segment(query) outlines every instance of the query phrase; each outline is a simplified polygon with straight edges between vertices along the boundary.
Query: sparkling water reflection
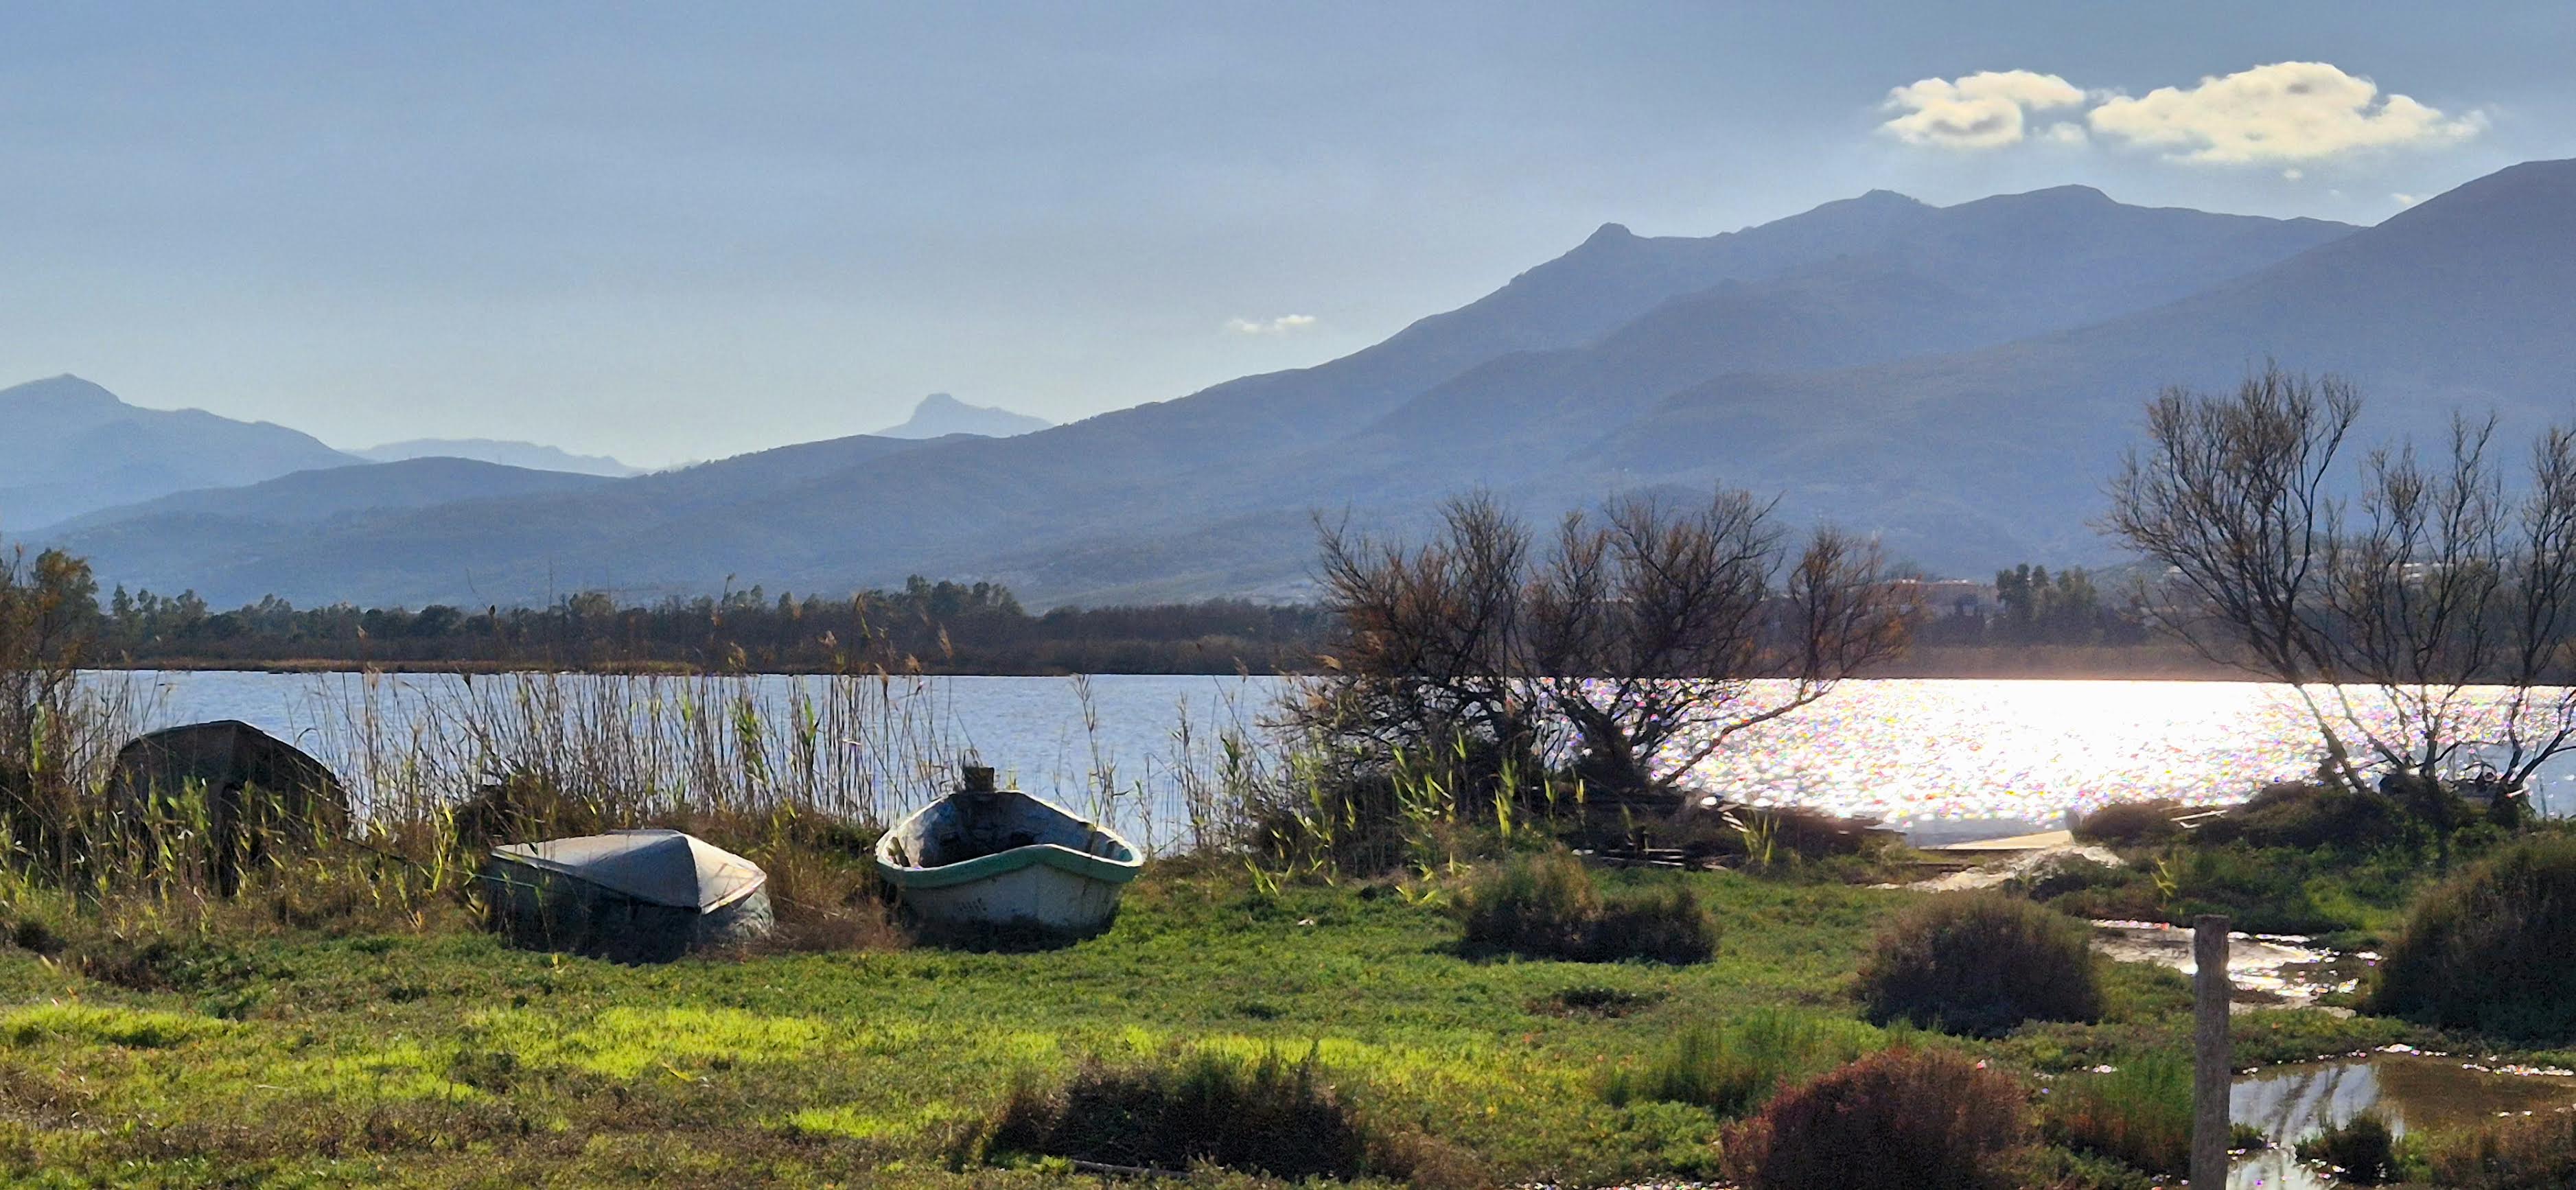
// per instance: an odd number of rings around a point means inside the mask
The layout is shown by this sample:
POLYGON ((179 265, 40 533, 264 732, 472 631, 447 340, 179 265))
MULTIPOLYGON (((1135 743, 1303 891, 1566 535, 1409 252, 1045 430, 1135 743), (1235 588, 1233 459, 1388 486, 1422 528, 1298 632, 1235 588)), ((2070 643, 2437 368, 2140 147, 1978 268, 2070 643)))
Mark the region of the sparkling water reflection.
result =
MULTIPOLYGON (((2202 805, 2239 801, 2264 783, 2311 774, 2321 752, 2314 728, 2292 687, 2254 683, 2019 680, 1876 680, 1847 683, 1823 702, 1749 732, 1699 769, 1698 782, 1732 798, 1763 803, 1800 804, 1906 822, 1925 819, 2015 819, 2044 824, 2112 802, 2164 797, 2202 805)), ((2554 810, 2556 788, 2575 767, 2554 762, 2534 796, 2554 810)))
MULTIPOLYGON (((1918 826, 1956 819, 2056 822, 2065 812, 2117 801, 2167 797, 2205 805, 2239 800, 2263 783, 2310 773, 2319 751, 2313 731, 2290 688, 2252 683, 2019 680, 1872 680, 1849 682, 1814 707, 1742 734, 1700 767, 1692 779, 1713 792, 1760 803, 1808 805, 1918 826)), ((1087 680, 1035 677, 924 678, 910 696, 947 741, 974 748, 1032 790, 1080 806, 1105 770, 1154 816, 1173 822, 1176 769, 1204 760, 1214 732, 1229 726, 1250 729, 1286 687, 1283 679, 1105 675, 1087 680), (1175 730, 1187 720, 1200 756, 1185 756, 1175 730)), ((176 673, 138 676, 153 688, 152 717, 158 724, 237 717, 328 754, 331 719, 344 713, 363 679, 347 675, 176 673)), ((454 695, 462 678, 403 674, 379 679, 380 705, 398 718, 409 707, 454 695)), ((2544 774, 2534 799, 2553 813, 2576 807, 2561 769, 2544 774)), ((763 690, 782 699, 799 678, 758 678, 763 690)))

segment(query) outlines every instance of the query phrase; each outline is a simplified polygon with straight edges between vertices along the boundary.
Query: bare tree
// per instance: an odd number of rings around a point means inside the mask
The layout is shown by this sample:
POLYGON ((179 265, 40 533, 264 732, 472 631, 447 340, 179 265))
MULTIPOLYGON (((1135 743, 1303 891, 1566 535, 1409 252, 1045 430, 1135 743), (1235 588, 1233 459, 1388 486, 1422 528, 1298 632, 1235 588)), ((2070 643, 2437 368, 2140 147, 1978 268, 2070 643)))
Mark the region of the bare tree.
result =
POLYGON ((2341 379, 2289 374, 2275 367, 2248 378, 2231 397, 2169 390, 2148 407, 2148 444, 2131 452, 2113 481, 2107 530, 2166 568, 2165 590, 2148 602, 2152 616, 2206 657, 2294 687, 2314 719, 2326 747, 2325 771, 2358 790, 2369 767, 2430 784, 2475 763, 2489 764, 2502 791, 2520 791, 2537 767, 2576 744, 2576 691, 2568 687, 2576 628, 2576 437, 2554 428, 2534 442, 2526 482, 2511 493, 2493 451, 2494 422, 2455 418, 2444 457, 2427 463, 2411 445, 2368 452, 2340 495, 2335 468, 2360 413, 2360 397, 2341 379))
POLYGON ((1792 556, 1772 505, 1739 491, 1719 491, 1704 505, 1686 508, 1646 497, 1615 501, 1599 515, 1569 515, 1544 558, 1533 551, 1530 534, 1489 495, 1466 496, 1445 506, 1442 535, 1415 549, 1355 542, 1336 527, 1322 531, 1322 582, 1345 631, 1338 670, 1309 707, 1330 707, 1345 734, 1362 734, 1380 746, 1443 746, 1446 733, 1471 732, 1481 744, 1540 768, 1566 763, 1597 793, 1672 802, 1677 781, 1739 731, 1813 703, 1841 679, 1903 647, 1908 623, 1897 590, 1883 581, 1876 548, 1840 532, 1822 528, 1792 556))
POLYGON ((1815 532, 1792 561, 1770 506, 1741 491, 1721 491, 1699 509, 1679 509, 1648 497, 1616 501, 1597 522, 1578 513, 1565 519, 1557 549, 1527 582, 1528 623, 1513 670, 1516 681, 1575 734, 1577 772, 1596 788, 1661 797, 1742 729, 1782 716, 1823 696, 1835 682, 1902 647, 1905 625, 1873 547, 1829 528, 1815 532), (1786 679, 1786 685, 1755 685, 1762 678, 1786 679))
POLYGON ((1511 677, 1522 608, 1520 588, 1529 562, 1530 534, 1489 495, 1481 493, 1449 501, 1442 509, 1442 532, 1416 549, 1353 537, 1343 526, 1319 523, 1320 575, 1328 609, 1341 623, 1332 681, 1311 688, 1300 719, 1346 741, 1380 749, 1443 746, 1472 735, 1506 751, 1530 752, 1539 745, 1530 705, 1511 677))

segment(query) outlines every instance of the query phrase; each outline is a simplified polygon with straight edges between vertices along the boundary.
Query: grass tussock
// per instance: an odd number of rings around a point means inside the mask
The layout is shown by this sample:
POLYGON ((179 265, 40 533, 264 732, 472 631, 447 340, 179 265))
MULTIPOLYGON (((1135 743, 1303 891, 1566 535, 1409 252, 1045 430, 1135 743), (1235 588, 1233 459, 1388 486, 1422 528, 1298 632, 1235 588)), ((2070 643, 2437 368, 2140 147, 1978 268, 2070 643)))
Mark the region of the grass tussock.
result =
POLYGON ((2332 1168, 2339 1184, 2370 1186, 2383 1185, 2407 1179, 2410 1163, 2405 1147, 2387 1122, 2375 1114, 2363 1114, 2297 1143, 2294 1150, 2299 1159, 2332 1168))
POLYGON ((2554 832, 2512 843, 2454 878, 2424 892, 2388 949, 2369 1000, 2373 1011, 2519 1041, 2553 1044, 2576 1040, 2576 967, 2567 956, 2576 955, 2576 836, 2554 832))
POLYGON ((2188 1172, 2192 1124, 2192 1074, 2188 1062, 2176 1054, 2157 1052, 2139 1056, 2106 1073, 2080 1073, 2057 1078, 2042 1112, 2042 1126, 2049 1141, 2074 1150, 2107 1158, 2150 1174, 2180 1177, 2188 1172))
POLYGON ((1458 893, 1457 907, 1465 949, 1590 963, 1638 959, 1681 965, 1708 961, 1716 952, 1720 935, 1716 922, 1688 887, 1677 883, 1604 895, 1578 858, 1559 850, 1532 855, 1516 855, 1480 869, 1458 893))
POLYGON ((1273 1050, 1254 1060, 1196 1050, 1134 1065, 1087 1064, 1057 1085, 1022 1078, 994 1117, 986 1143, 987 1155, 1056 1157, 1139 1169, 1185 1171, 1204 1164, 1293 1181, 1317 1178, 1354 1179, 1372 1171, 1373 1150, 1383 1156, 1383 1145, 1324 1076, 1314 1055, 1292 1061, 1273 1050))
POLYGON ((1998 893, 1936 895, 1907 910, 1883 933, 1860 971, 1858 989, 1871 1021, 1883 1024, 1899 1020, 1962 1035, 1997 1036, 2028 1020, 2094 1022, 2103 1015, 2103 1000, 2084 924, 2042 906, 1998 893))
POLYGON ((1799 1082, 1853 1060, 1879 1045, 1880 1033, 1857 1023, 1774 1009, 1720 1025, 1697 1025, 1685 1028, 1670 1048, 1644 1065, 1619 1067, 1604 1078, 1603 1096, 1613 1107, 1639 1102, 1679 1102, 1706 1108, 1723 1118, 1739 1117, 1767 1103, 1784 1084, 1799 1082))
POLYGON ((1999 1190, 2008 1181, 2007 1166, 2028 1141, 2025 1092, 2017 1082, 1971 1058, 1941 1049, 1896 1048, 1866 1057, 1781 1093, 1757 1114, 1726 1133, 1727 1170, 1749 1190, 1870 1190, 1897 1185, 1929 1190, 1999 1190))
POLYGON ((2431 1154, 2428 1164, 2432 1183, 2467 1190, 2560 1190, 2576 1183, 2576 1111, 2563 1110, 2534 1116, 2501 1120, 2450 1139, 2431 1154))

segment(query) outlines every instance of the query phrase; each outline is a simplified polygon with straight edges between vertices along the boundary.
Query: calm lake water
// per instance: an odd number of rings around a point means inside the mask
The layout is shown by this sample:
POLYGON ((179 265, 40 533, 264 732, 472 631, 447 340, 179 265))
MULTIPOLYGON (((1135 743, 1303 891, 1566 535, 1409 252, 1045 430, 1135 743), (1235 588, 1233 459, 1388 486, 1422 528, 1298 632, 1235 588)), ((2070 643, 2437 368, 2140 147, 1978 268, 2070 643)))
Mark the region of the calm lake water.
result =
MULTIPOLYGON (((1822 702, 1739 737, 1696 772, 1698 784, 1733 798, 1875 815, 1923 834, 2002 833, 2109 802, 2164 797, 2199 803, 2237 801, 2262 783, 2311 772, 2319 749, 2289 688, 2250 683, 2015 680, 1870 680, 1848 682, 1822 702)), ((951 677, 913 680, 895 694, 903 715, 947 750, 970 748, 1030 789, 1080 807, 1106 777, 1170 823, 1175 771, 1186 761, 1206 772, 1215 735, 1229 726, 1251 730, 1286 688, 1285 679, 1108 675, 1089 678, 951 677)), ((353 707, 366 703, 396 722, 467 694, 466 679, 449 675, 289 675, 254 673, 132 674, 155 725, 223 718, 246 720, 334 761, 353 707)), ((2534 798, 2553 813, 2575 808, 2568 767, 2544 775, 2534 798)), ((781 701, 813 679, 755 678, 762 697, 781 701)))

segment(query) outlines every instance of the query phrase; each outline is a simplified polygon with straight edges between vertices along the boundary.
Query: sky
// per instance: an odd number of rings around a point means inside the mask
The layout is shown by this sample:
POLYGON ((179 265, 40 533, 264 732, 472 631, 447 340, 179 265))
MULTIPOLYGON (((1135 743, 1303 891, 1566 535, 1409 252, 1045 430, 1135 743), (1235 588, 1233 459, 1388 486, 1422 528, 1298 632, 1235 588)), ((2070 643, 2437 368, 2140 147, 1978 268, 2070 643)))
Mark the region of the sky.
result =
POLYGON ((1345 354, 1493 289, 1613 221, 1646 235, 1712 235, 1881 187, 1937 203, 2080 182, 2132 203, 2370 222, 2517 160, 2576 157, 2576 6, 2560 4, 1443 4, 246 4, 160 4, 0 6, 0 384, 76 372, 141 405, 281 422, 346 448, 427 436, 519 438, 657 466, 887 427, 932 390, 1064 421, 1345 354))

